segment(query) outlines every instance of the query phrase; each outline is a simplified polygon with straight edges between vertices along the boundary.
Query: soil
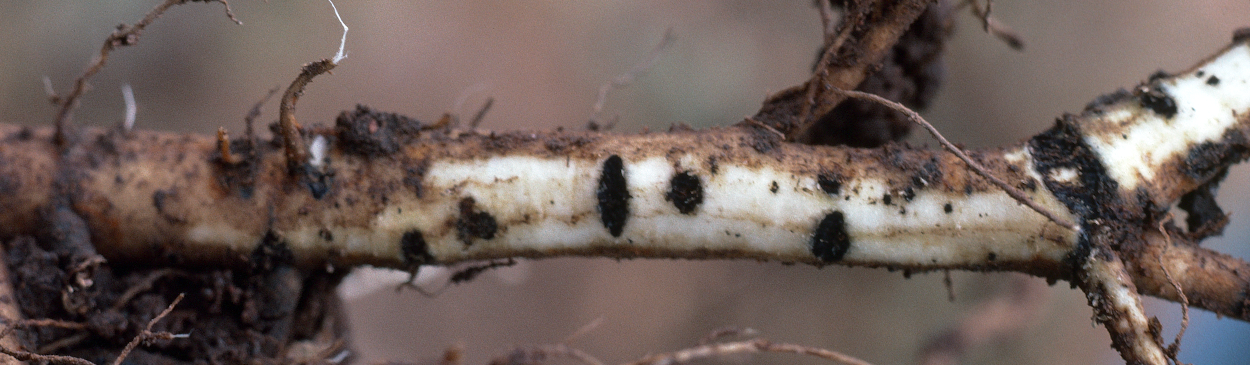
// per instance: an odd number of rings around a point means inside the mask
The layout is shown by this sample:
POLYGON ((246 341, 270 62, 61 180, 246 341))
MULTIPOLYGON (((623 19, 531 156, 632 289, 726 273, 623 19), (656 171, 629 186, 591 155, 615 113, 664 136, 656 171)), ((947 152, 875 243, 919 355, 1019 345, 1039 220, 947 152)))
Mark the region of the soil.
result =
POLYGON ((151 330, 189 335, 182 339, 145 341, 126 357, 127 363, 173 364, 289 363, 328 358, 344 351, 345 328, 334 286, 344 273, 302 273, 283 263, 281 259, 255 259, 273 252, 274 245, 261 245, 267 250, 253 254, 254 267, 232 270, 183 268, 114 268, 105 263, 85 270, 75 251, 58 248, 48 240, 23 235, 7 242, 7 264, 12 274, 16 304, 24 319, 53 319, 85 325, 80 328, 33 326, 18 328, 14 333, 24 351, 77 357, 98 363, 112 362, 137 335, 181 293, 186 296, 168 315, 155 323, 151 330), (309 354, 297 351, 308 348, 322 349, 309 354))

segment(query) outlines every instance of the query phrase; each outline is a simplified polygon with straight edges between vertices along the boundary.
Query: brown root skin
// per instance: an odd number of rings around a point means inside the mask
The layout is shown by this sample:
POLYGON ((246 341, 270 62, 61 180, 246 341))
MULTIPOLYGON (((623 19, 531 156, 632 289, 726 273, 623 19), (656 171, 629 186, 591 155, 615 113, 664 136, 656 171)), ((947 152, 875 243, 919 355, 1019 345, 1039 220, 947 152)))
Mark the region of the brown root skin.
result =
POLYGON ((300 73, 292 82, 281 99, 279 115, 280 119, 280 129, 282 133, 286 163, 290 171, 295 172, 302 169, 308 162, 309 153, 307 145, 304 141, 301 132, 301 127, 294 117, 295 107, 306 86, 317 76, 332 70, 337 64, 328 59, 324 59, 303 65, 300 73))
MULTIPOLYGON (((137 131, 126 137, 111 136, 105 131, 88 130, 77 170, 57 169, 51 128, 35 130, 0 124, 0 176, 8 176, 0 202, 9 214, 0 215, 0 238, 33 233, 41 223, 36 213, 54 197, 53 182, 76 181, 77 185, 63 191, 73 192, 74 210, 86 219, 99 252, 116 265, 129 262, 190 264, 213 267, 248 265, 248 256, 269 232, 294 232, 300 227, 370 227, 389 201, 443 199, 450 191, 430 188, 427 174, 432 163, 524 155, 559 161, 598 161, 608 154, 618 154, 627 162, 658 156, 683 169, 717 176, 737 167, 779 166, 795 176, 811 176, 813 191, 842 198, 863 187, 845 182, 835 190, 831 178, 846 182, 869 176, 885 181, 891 193, 873 203, 902 211, 923 207, 908 205, 911 194, 977 195, 998 192, 995 186, 966 170, 961 161, 947 153, 891 145, 878 149, 850 149, 776 143, 777 136, 760 128, 727 128, 627 136, 594 133, 522 132, 483 135, 466 132, 425 132, 394 155, 378 156, 352 152, 349 145, 334 144, 329 161, 335 177, 324 199, 314 199, 306 187, 287 180, 285 160, 277 146, 262 142, 254 180, 244 184, 226 177, 230 167, 221 163, 217 142, 213 137, 137 131), (240 236, 236 245, 195 243, 192 226, 207 224, 228 226, 240 236), (677 158, 690 153, 703 156, 692 165, 677 158), (74 180, 58 175, 73 172, 74 180)), ((1195 306, 1248 321, 1245 305, 1247 263, 1194 246, 1176 245, 1163 254, 1157 242, 1149 241, 1134 251, 1124 253, 1133 280, 1143 293, 1174 300, 1174 291, 1154 264, 1161 258, 1168 266, 1191 262, 1189 271, 1173 269, 1195 306)), ((651 248, 596 244, 584 247, 549 250, 490 248, 492 241, 475 237, 464 256, 447 256, 436 231, 424 231, 425 264, 509 257, 547 257, 563 255, 622 257, 748 258, 828 264, 813 258, 770 256, 748 250, 651 248)), ((362 250, 324 244, 345 240, 322 229, 321 242, 306 242, 298 235, 278 235, 275 241, 291 250, 295 264, 301 267, 368 264, 406 268, 406 253, 362 250)), ((1018 271, 1068 281, 1070 270, 1062 260, 1007 261, 1001 254, 975 264, 916 265, 903 262, 845 260, 839 264, 912 270, 957 269, 1018 271)), ((992 172, 1027 189, 1045 191, 1020 165, 1003 160, 1000 150, 970 152, 992 172)), ((500 236, 510 235, 508 226, 525 222, 500 221, 500 236)), ((1051 226, 1052 239, 1063 241, 1064 228, 1051 226)), ((775 190, 796 189, 796 184, 784 182, 775 190)), ((493 205, 479 205, 473 212, 489 212, 493 205)), ((599 221, 593 210, 581 220, 599 221)), ((457 235, 453 218, 446 234, 457 235)), ((1045 224, 1045 217, 1035 216, 1037 224, 1045 224)), ((774 190, 764 181, 761 190, 774 190)), ((1034 214, 1022 206, 1020 214, 1034 214)), ((673 215, 684 215, 673 206, 673 215)))
MULTIPOLYGON (((996 192, 996 186, 964 170, 961 161, 946 153, 895 146, 868 150, 808 146, 778 143, 779 137, 762 129, 733 127, 696 132, 684 131, 625 136, 592 133, 524 132, 485 135, 468 132, 426 132, 396 153, 383 156, 351 150, 369 146, 334 144, 328 158, 332 179, 324 198, 316 199, 305 184, 287 179, 284 157, 272 144, 261 144, 250 180, 232 178, 239 167, 221 162, 218 141, 209 137, 138 131, 127 137, 111 138, 104 131, 86 130, 81 160, 61 174, 72 174, 74 210, 88 220, 98 250, 113 262, 161 262, 217 265, 240 261, 272 230, 290 245, 301 267, 318 267, 326 263, 347 265, 366 264, 405 268, 401 252, 353 250, 334 245, 335 237, 296 237, 287 233, 314 226, 313 232, 340 227, 371 229, 383 210, 399 201, 412 201, 419 206, 438 207, 429 202, 449 200, 456 208, 461 200, 452 192, 434 189, 424 175, 433 163, 474 161, 503 156, 528 156, 545 161, 594 163, 613 153, 630 162, 659 157, 709 179, 731 168, 779 168, 791 177, 837 176, 847 182, 873 178, 884 183, 886 194, 872 193, 870 203, 906 217, 910 199, 917 194, 937 194, 955 199, 971 194, 996 192), (197 227, 228 227, 218 231, 239 235, 214 244, 197 243, 197 227)), ((54 194, 49 183, 70 180, 49 172, 57 171, 47 130, 38 130, 24 140, 13 136, 24 133, 16 126, 1 126, 0 131, 12 148, 0 149, 0 175, 22 178, 8 185, 0 203, 17 211, 37 212, 54 194)), ((518 256, 586 255, 624 257, 746 258, 821 263, 804 252, 797 256, 771 256, 748 250, 618 247, 598 245, 543 251, 500 251, 497 247, 456 257, 441 255, 439 263, 518 256)), ((1030 264, 1001 260, 971 264, 916 265, 903 262, 861 262, 857 264, 919 270, 950 268, 1026 270, 1047 277, 1061 277, 1059 267, 1041 262, 1030 264)), ((995 174, 1038 190, 1022 165, 1001 160, 1001 151, 976 152, 995 174)), ((0 237, 31 233, 41 223, 30 214, 4 214, 0 237)), ((833 200, 848 199, 864 187, 846 184, 833 200)), ((1044 233, 1060 243, 1067 240, 1059 227, 1053 227, 1044 233)), ((800 181, 781 181, 787 190, 804 189, 800 181)), ((507 235, 508 226, 526 222, 500 221, 500 235, 507 235)), ((455 235, 456 210, 446 230, 455 235)), ((427 228, 423 231, 427 241, 440 233, 427 228)), ((827 196, 813 183, 811 196, 827 196)), ((599 220, 593 209, 584 220, 599 220)), ((506 204, 477 198, 479 204, 506 204)))

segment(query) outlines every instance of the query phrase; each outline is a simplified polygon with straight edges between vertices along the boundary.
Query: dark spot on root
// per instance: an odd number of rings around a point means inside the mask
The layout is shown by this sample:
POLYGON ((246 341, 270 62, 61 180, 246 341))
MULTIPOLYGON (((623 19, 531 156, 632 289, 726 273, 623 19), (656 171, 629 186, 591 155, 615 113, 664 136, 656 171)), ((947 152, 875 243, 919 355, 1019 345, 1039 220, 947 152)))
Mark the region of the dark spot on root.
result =
POLYGON ((1218 86, 1220 82, 1220 79, 1214 75, 1212 75, 1206 80, 1206 84, 1212 86, 1218 86))
POLYGON ((1225 133, 1218 142, 1204 142, 1190 149, 1185 157, 1183 172, 1191 178, 1200 181, 1204 181, 1222 171, 1225 167, 1250 157, 1250 143, 1244 134, 1235 129, 1225 133))
POLYGON ((987 255, 987 261, 996 261, 997 256, 996 253, 992 252, 989 252, 987 255))
POLYGON ((614 237, 620 237, 629 214, 628 202, 630 198, 623 169, 623 160, 617 155, 613 155, 605 160, 596 193, 598 200, 598 209, 601 215, 601 220, 604 225, 614 237))
POLYGON ((841 182, 842 178, 838 174, 831 172, 827 172, 817 175, 817 182, 822 191, 829 195, 834 196, 839 195, 842 183, 841 182))
POLYGON ((294 172, 295 176, 300 176, 300 184, 307 188, 311 196, 315 199, 319 200, 329 194, 332 186, 334 174, 333 170, 327 171, 321 171, 306 164, 297 167, 294 172))
POLYGON ((945 203, 943 207, 943 211, 948 214, 952 213, 953 211, 953 207, 952 203, 948 203, 945 203))
POLYGON ((459 204, 460 216, 456 222, 457 234, 458 238, 468 246, 472 244, 471 238, 479 238, 489 240, 494 238, 498 227, 496 219, 488 213, 476 210, 476 201, 470 197, 466 197, 461 200, 459 204))
POLYGON ((415 267, 435 262, 434 257, 429 253, 427 243, 419 230, 413 230, 405 232, 401 238, 400 245, 404 261, 408 267, 415 267))
POLYGON ((891 194, 887 193, 883 195, 882 201, 884 205, 892 205, 892 198, 891 194))
POLYGON ((1169 119, 1175 116, 1178 110, 1174 100, 1156 85, 1151 87, 1143 88, 1139 99, 1142 106, 1150 109, 1159 115, 1169 119))
POLYGON ((916 194, 914 190, 911 186, 909 186, 905 188, 902 196, 905 200, 905 201, 910 202, 915 198, 916 194))
POLYGON ((682 214, 691 215, 703 200, 703 193, 700 178, 687 171, 678 174, 673 177, 670 182, 670 189, 664 199, 672 202, 682 214))
POLYGON ((772 181, 769 186, 769 191, 774 194, 778 192, 779 190, 779 185, 776 181, 772 181))
POLYGON ((393 154, 401 147, 417 137, 422 127, 419 121, 399 114, 376 111, 365 105, 357 105, 354 111, 342 111, 337 118, 335 127, 338 133, 339 145, 345 153, 367 156, 375 156, 393 154))
POLYGON ((912 176, 912 185, 918 188, 922 188, 927 186, 930 184, 938 182, 942 179, 943 175, 938 159, 934 157, 924 164, 923 167, 912 176))
POLYGON ((153 205, 159 215, 169 223, 184 223, 187 221, 184 217, 177 215, 167 206, 172 202, 177 200, 176 191, 158 190, 153 193, 152 197, 153 205))
MULTIPOLYGON (((1120 208, 1126 204, 1120 196, 1118 183, 1107 174, 1106 170, 1074 125, 1073 115, 1066 115, 1062 118, 1057 120, 1055 126, 1029 140, 1029 149, 1034 158, 1034 163, 1038 172, 1042 177, 1042 183, 1071 211, 1083 219, 1079 222, 1083 230, 1094 230, 1090 225, 1091 221, 1116 222, 1134 222, 1143 211, 1120 208), (1051 172, 1060 168, 1077 170, 1079 184, 1060 183, 1051 178, 1051 172)), ((1071 267, 1080 267, 1079 263, 1086 259, 1092 247, 1088 235, 1082 235, 1077 245, 1064 260, 1071 267)))
POLYGON ((285 241, 280 237, 273 230, 267 231, 261 242, 252 252, 250 256, 251 269, 255 273, 260 273, 269 272, 280 266, 288 266, 294 263, 294 255, 285 241))
POLYGON ((811 253, 825 263, 834 263, 842 260, 850 247, 850 239, 846 230, 844 216, 842 212, 838 211, 834 211, 823 218, 819 224, 813 236, 811 247, 811 253))

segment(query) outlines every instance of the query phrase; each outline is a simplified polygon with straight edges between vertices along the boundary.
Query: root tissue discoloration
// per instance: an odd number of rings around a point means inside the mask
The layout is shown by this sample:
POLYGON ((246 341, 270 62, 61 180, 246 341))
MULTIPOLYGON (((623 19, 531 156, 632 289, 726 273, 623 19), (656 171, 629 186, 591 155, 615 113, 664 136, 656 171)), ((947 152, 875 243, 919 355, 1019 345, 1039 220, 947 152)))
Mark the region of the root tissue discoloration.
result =
POLYGON ((434 257, 430 254, 428 245, 421 231, 417 230, 410 230, 403 234, 400 241, 400 247, 402 251, 403 259, 407 267, 417 267, 435 262, 434 257))
POLYGON ((694 213, 696 209, 703 201, 703 193, 701 179, 687 170, 675 175, 670 181, 670 189, 664 199, 671 201, 680 213, 690 215, 694 213))
POLYGON ((1139 89, 1139 94, 1140 102, 1142 106, 1151 110, 1157 114, 1167 119, 1174 117, 1177 113, 1177 106, 1175 100, 1166 92, 1157 86, 1143 87, 1139 89))
POLYGON ((834 172, 825 172, 817 175, 817 183, 821 190, 827 194, 835 197, 839 195, 841 191, 842 183, 841 184, 842 177, 838 174, 834 172))
POLYGON ((834 211, 823 218, 818 225, 812 237, 811 252, 824 263, 835 263, 843 259, 851 247, 851 240, 847 230, 845 219, 843 213, 839 211, 834 211))
POLYGON ((615 237, 620 237, 629 215, 629 199, 631 198, 626 181, 623 160, 619 155, 612 155, 604 161, 596 192, 598 203, 598 208, 604 227, 615 237))
POLYGON ((471 197, 467 197, 460 200, 459 205, 459 217, 455 222, 457 237, 467 246, 473 245, 473 238, 488 240, 495 238, 499 225, 495 218, 489 213, 478 210, 475 200, 471 197))

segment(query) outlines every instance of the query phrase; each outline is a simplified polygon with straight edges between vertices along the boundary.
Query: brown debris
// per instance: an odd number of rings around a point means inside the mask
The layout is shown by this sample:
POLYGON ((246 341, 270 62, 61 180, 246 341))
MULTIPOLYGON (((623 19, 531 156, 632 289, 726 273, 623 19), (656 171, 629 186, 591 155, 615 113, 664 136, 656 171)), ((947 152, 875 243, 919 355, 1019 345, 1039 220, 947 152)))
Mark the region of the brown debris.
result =
MULTIPOLYGON (((11 268, 16 291, 13 300, 23 311, 26 320, 6 329, 4 340, 17 339, 33 348, 54 351, 52 355, 37 355, 4 344, 0 351, 26 361, 48 360, 52 363, 87 363, 72 359, 86 359, 102 362, 124 358, 139 363, 189 364, 194 363, 226 364, 247 363, 259 359, 280 359, 284 354, 275 351, 285 342, 272 337, 272 325, 284 320, 277 317, 246 317, 248 312, 266 313, 271 304, 261 294, 265 290, 264 283, 245 273, 232 270, 129 269, 121 275, 104 263, 91 274, 92 287, 73 290, 84 298, 80 301, 101 309, 84 313, 62 305, 61 299, 71 289, 73 268, 61 266, 59 258, 65 252, 43 251, 33 237, 20 237, 9 242, 7 268, 11 268), (176 310, 159 313, 173 306, 173 300, 185 293, 187 297, 176 310), (126 346, 140 342, 148 344, 123 355, 126 346), (170 333, 191 334, 185 338, 170 333)), ((329 318, 338 315, 333 285, 315 285, 319 281, 333 284, 337 277, 315 274, 301 284, 305 294, 292 297, 302 310, 293 311, 285 318, 329 318)), ((310 338, 323 330, 341 334, 340 319, 328 321, 302 320, 304 328, 294 328, 287 337, 291 340, 310 338)))

